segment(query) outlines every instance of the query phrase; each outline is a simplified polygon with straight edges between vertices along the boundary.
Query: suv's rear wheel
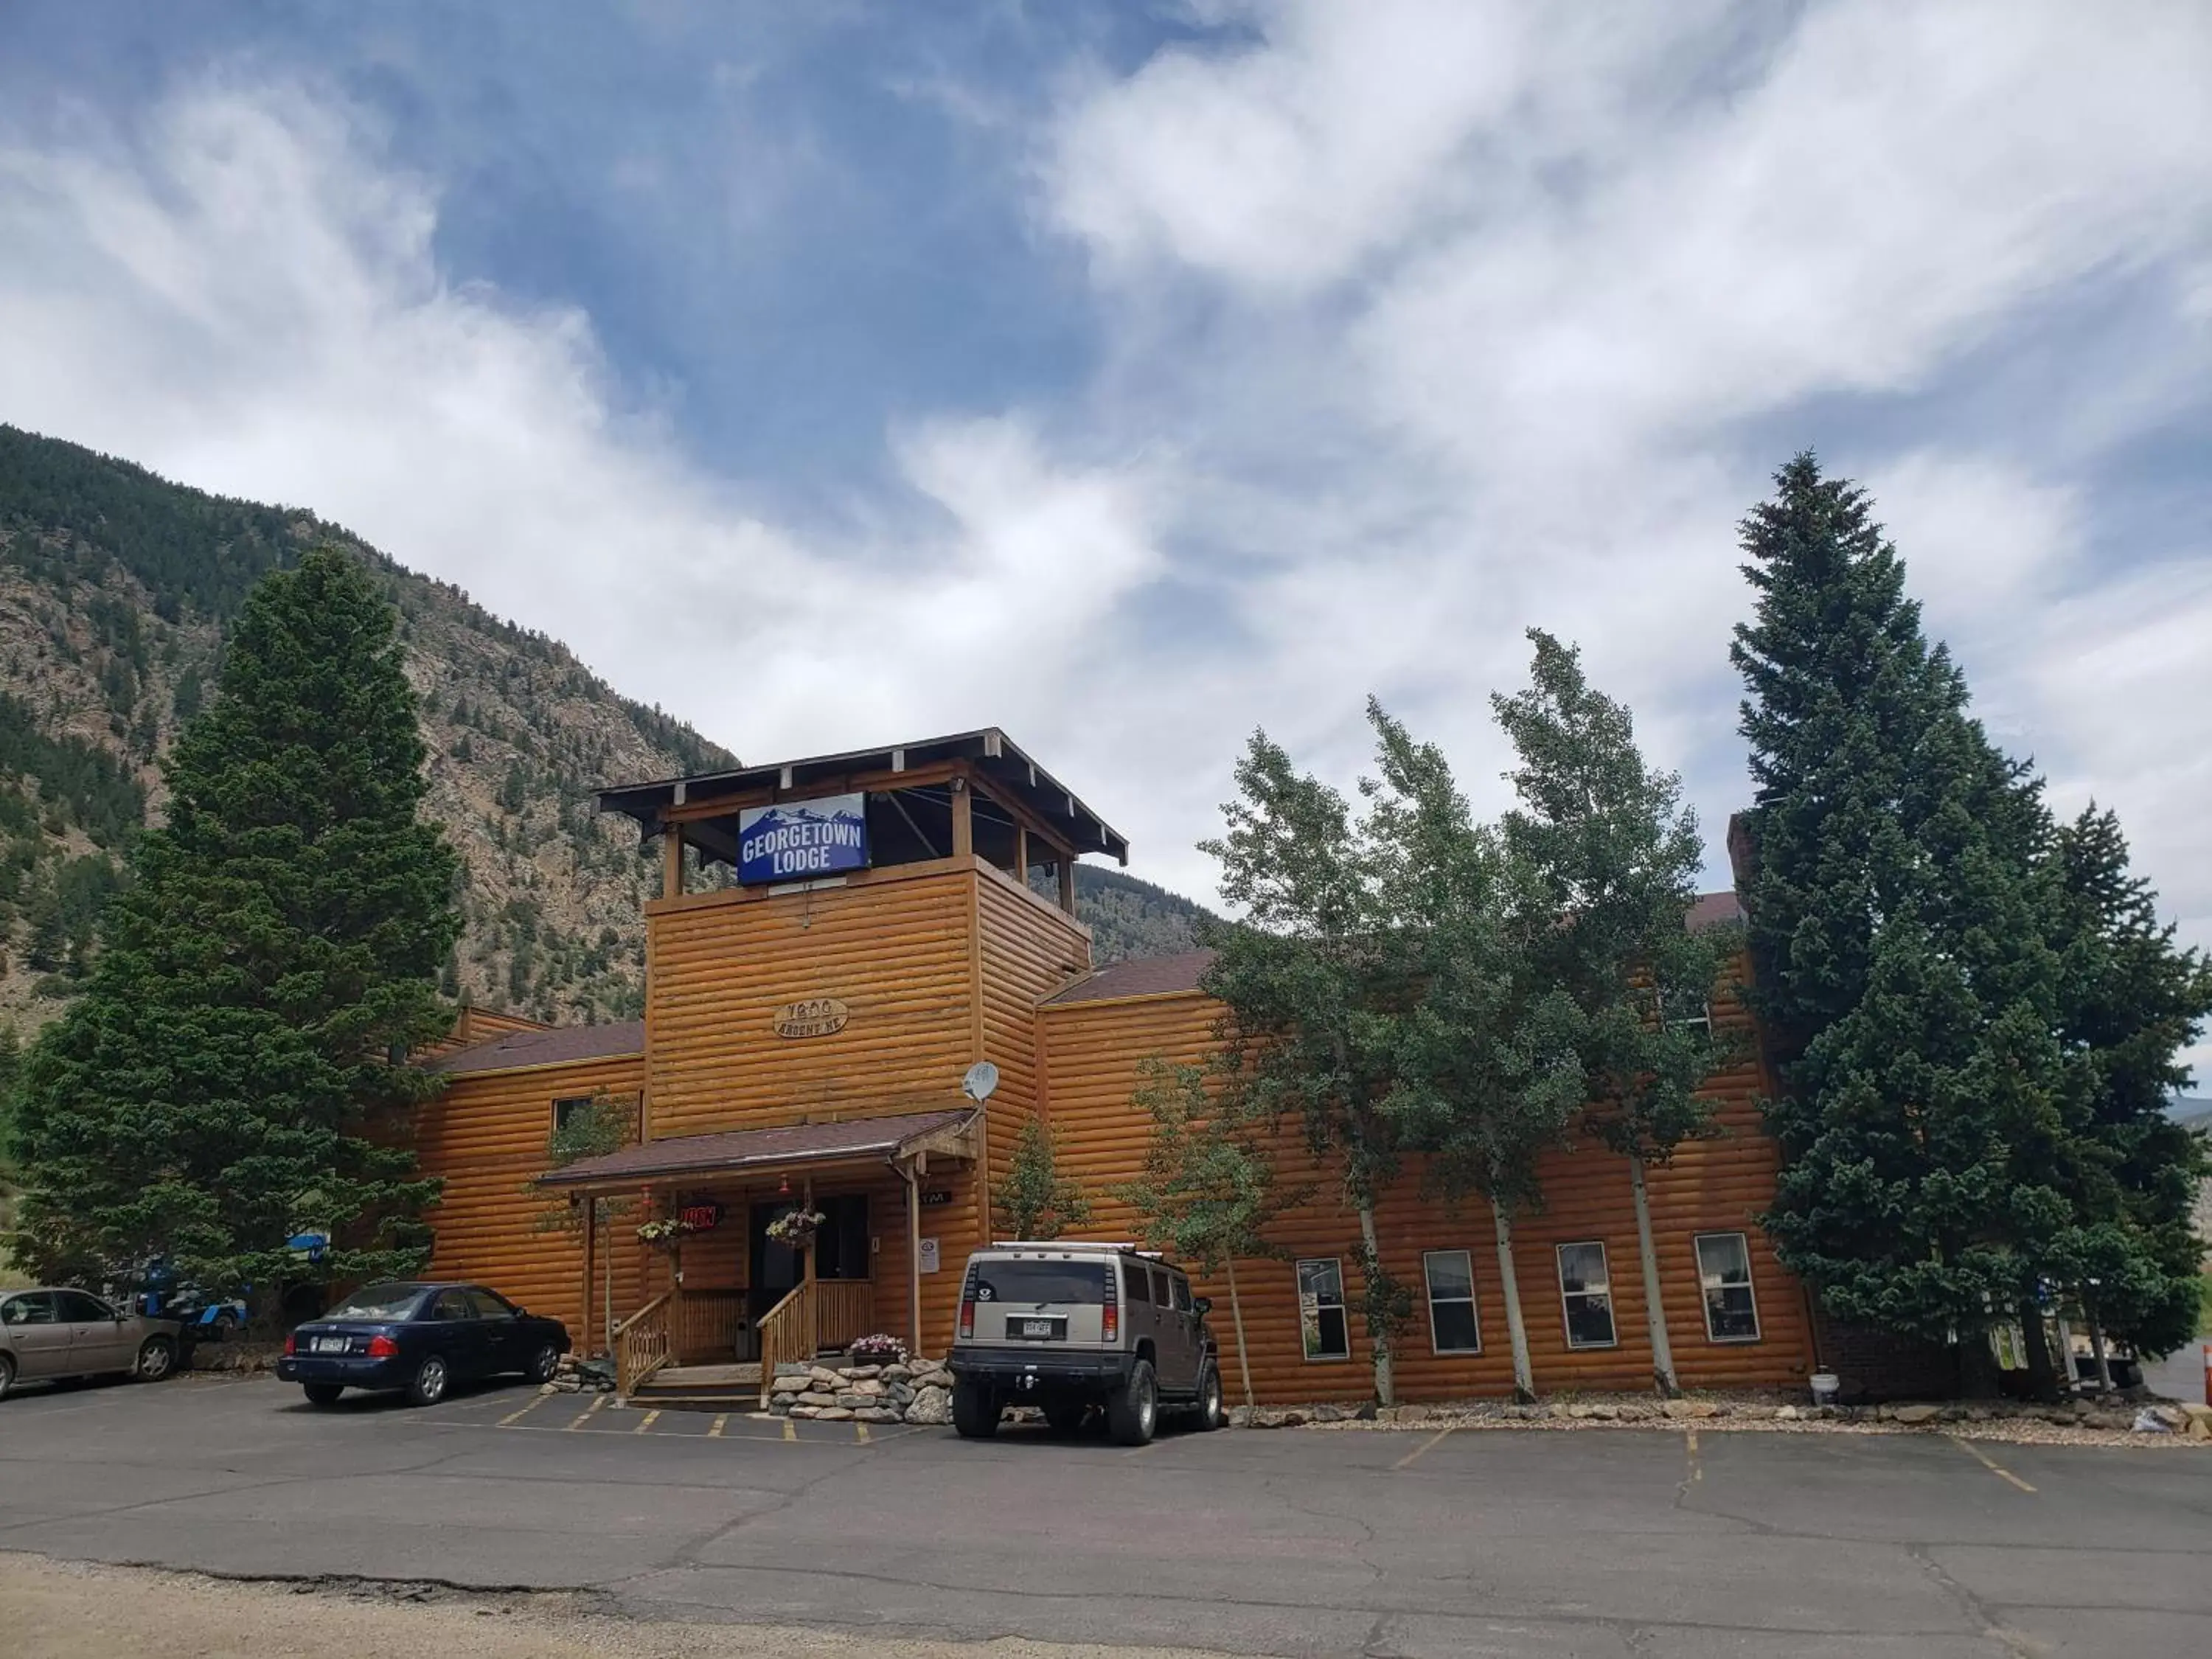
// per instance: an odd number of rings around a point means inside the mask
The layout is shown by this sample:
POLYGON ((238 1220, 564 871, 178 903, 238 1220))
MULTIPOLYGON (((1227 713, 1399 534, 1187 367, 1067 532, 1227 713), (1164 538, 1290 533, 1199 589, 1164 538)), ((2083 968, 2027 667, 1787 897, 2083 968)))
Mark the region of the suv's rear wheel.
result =
POLYGON ((1196 1425, 1202 1431, 1218 1430, 1226 1420, 1220 1376, 1217 1366, 1209 1362, 1202 1372, 1198 1394, 1196 1425))
POLYGON ((1136 1360, 1123 1387, 1109 1401, 1107 1412, 1109 1433, 1116 1443, 1131 1446, 1146 1444, 1153 1437, 1158 1418, 1158 1388, 1154 1368, 1148 1360, 1136 1360))
POLYGON ((967 1438, 988 1438, 996 1435, 1000 1416, 1000 1407, 995 1395, 985 1385, 969 1380, 956 1380, 951 1400, 952 1421, 958 1436, 967 1438))

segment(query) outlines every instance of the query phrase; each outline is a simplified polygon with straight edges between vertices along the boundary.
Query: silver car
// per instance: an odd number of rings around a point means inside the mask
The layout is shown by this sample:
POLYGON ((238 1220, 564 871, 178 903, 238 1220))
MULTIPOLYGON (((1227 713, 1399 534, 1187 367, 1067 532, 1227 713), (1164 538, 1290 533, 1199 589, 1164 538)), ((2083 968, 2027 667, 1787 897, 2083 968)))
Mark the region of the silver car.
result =
POLYGON ((106 1375, 126 1376, 149 1382, 161 1380, 174 1370, 181 1351, 181 1328, 177 1322, 122 1312, 99 1297, 68 1286, 0 1290, 0 1397, 4 1397, 18 1382, 106 1375))

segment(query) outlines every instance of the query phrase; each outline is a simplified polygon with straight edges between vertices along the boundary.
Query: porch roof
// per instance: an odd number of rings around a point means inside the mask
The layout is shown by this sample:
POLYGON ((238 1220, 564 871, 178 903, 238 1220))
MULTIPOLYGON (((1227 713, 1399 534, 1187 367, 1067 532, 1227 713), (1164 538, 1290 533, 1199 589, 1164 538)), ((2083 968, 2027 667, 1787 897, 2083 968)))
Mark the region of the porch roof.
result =
POLYGON ((647 1140, 597 1158, 582 1159, 538 1177, 541 1187, 614 1186, 674 1176, 696 1176, 783 1165, 847 1161, 879 1156, 887 1160, 913 1149, 948 1150, 944 1144, 966 1129, 979 1115, 979 1109, 970 1106, 958 1109, 647 1140))

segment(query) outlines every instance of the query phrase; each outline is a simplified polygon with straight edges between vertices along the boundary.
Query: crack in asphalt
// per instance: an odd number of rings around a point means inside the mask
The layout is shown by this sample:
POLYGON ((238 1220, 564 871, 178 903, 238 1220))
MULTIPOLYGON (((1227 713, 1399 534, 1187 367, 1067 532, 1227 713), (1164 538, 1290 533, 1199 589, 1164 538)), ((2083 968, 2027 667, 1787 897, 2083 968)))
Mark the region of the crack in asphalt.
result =
POLYGON ((2002 1624, 1982 1598, 1945 1570, 1925 1548, 1912 1546, 1905 1553, 1918 1564, 1927 1576, 1954 1600, 1972 1620, 1980 1626, 1983 1637, 1997 1643, 2015 1659, 2036 1659, 2046 1650, 2026 1635, 2002 1624))

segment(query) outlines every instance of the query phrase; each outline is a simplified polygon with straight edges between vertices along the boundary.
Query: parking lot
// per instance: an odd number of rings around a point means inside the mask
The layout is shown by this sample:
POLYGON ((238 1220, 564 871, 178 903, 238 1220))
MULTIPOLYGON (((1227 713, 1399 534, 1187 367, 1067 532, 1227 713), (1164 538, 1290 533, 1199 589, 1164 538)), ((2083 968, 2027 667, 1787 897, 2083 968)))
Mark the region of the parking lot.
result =
POLYGON ((763 1420, 741 1413, 648 1413, 514 1387, 463 1394, 428 1412, 371 1398, 317 1412, 274 1381, 189 1377, 158 1386, 27 1392, 0 1404, 0 1549, 257 1577, 422 1580, 483 1589, 581 1589, 630 1618, 804 1625, 976 1639, 1005 1636, 1291 1655, 2172 1655, 2212 1651, 2212 1455, 2186 1451, 1968 1444, 1939 1434, 1875 1437, 1601 1430, 1577 1432, 1241 1431, 1169 1435, 1138 1450, 1018 1431, 974 1445, 945 1431, 763 1420))

